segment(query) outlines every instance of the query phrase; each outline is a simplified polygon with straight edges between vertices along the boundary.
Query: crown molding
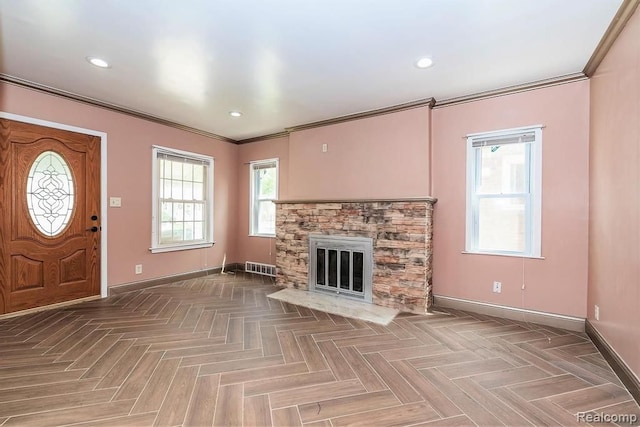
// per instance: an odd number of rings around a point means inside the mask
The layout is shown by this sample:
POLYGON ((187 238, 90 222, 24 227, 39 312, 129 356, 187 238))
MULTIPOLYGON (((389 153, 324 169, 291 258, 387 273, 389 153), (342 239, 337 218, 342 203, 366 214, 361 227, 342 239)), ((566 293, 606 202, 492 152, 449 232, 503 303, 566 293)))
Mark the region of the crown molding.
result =
POLYGON ((518 85, 510 86, 502 88, 459 97, 446 99, 437 102, 433 108, 439 108, 464 103, 490 98, 538 89, 563 84, 570 83, 588 79, 583 73, 574 73, 566 75, 518 85))
POLYGON ((63 98, 91 105, 156 123, 192 133, 223 141, 223 142, 236 143, 235 140, 219 135, 175 122, 165 119, 116 105, 108 103, 92 98, 76 94, 24 79, 1 73, 0 74, 0 82, 4 82, 25 88, 34 90, 63 98))
POLYGON ((320 121, 285 128, 285 132, 292 132, 326 126, 344 122, 356 120, 373 117, 381 115, 393 113, 410 109, 427 106, 432 109, 435 104, 435 99, 432 97, 378 109, 342 116, 320 121))
POLYGON ((614 43, 637 8, 640 4, 640 0, 624 0, 599 43, 583 70, 584 74, 589 77, 593 76, 598 67, 614 43))
POLYGON ((281 132, 280 132, 249 138, 235 141, 238 145, 244 144, 263 141, 264 140, 266 140, 278 138, 289 136, 289 132, 285 131, 281 132))

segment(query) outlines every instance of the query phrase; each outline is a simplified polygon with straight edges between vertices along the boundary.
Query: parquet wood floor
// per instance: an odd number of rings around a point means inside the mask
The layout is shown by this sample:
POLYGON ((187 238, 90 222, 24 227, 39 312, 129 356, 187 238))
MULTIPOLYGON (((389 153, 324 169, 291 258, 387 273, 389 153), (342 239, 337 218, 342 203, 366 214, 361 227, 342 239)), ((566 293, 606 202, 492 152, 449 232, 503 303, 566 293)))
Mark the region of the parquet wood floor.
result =
POLYGON ((327 314, 269 299, 267 295, 278 290, 264 279, 241 275, 216 275, 117 295, 101 300, 0 321, 0 426, 272 426, 474 426, 587 425, 576 418, 578 412, 634 414, 640 419, 640 410, 585 334, 450 310, 428 316, 401 314, 387 327, 327 314))

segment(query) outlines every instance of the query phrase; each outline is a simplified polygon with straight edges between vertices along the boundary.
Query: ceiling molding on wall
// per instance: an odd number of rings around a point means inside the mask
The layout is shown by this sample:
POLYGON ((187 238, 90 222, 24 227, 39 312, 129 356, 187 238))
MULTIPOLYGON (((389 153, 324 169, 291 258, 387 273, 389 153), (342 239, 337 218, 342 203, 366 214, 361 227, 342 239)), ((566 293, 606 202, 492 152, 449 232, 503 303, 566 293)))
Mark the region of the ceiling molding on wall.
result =
POLYGON ((592 55, 582 71, 588 77, 592 77, 596 70, 624 28, 626 24, 640 4, 640 0, 624 0, 592 55))
POLYGON ((232 139, 209 132, 181 124, 165 119, 97 100, 92 98, 79 95, 45 85, 5 74, 0 73, 0 82, 4 82, 15 85, 71 100, 80 102, 138 118, 192 133, 230 143, 237 143, 232 139))
POLYGON ((406 110, 416 108, 427 106, 432 109, 435 104, 435 98, 429 98, 413 101, 384 108, 366 111, 319 121, 285 128, 285 131, 292 132, 330 125, 350 121, 362 119, 406 110))
POLYGON ((465 96, 437 101, 433 108, 437 108, 475 101, 490 98, 543 88, 587 79, 587 76, 580 72, 534 82, 519 85, 511 86, 489 91, 482 92, 465 96))
POLYGON ((278 138, 285 137, 289 136, 289 132, 285 131, 281 132, 275 133, 250 138, 239 140, 236 141, 237 144, 245 144, 249 143, 258 142, 265 140, 273 139, 278 138))

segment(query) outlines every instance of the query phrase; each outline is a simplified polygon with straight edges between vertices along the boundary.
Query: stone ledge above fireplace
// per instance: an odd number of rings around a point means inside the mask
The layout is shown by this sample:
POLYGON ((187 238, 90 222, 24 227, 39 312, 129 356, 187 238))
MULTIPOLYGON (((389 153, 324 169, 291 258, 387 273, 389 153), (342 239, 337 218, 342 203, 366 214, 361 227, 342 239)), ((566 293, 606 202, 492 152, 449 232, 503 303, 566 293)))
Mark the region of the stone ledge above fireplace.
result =
POLYGON ((330 200, 289 200, 276 202, 276 262, 277 270, 276 285, 283 287, 308 289, 309 257, 309 233, 353 237, 367 237, 373 239, 373 300, 375 304, 423 314, 432 304, 431 278, 432 274, 432 225, 434 198, 404 199, 330 200))

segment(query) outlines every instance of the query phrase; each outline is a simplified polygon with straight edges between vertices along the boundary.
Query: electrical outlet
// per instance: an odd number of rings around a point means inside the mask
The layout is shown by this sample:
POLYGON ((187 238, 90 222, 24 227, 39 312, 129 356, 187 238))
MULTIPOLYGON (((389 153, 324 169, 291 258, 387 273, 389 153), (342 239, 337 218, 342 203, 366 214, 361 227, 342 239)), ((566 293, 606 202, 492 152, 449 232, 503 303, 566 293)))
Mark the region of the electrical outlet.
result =
POLYGON ((600 320, 600 316, 599 307, 600 306, 596 305, 594 307, 594 314, 595 320, 599 321, 600 320))
POLYGON ((135 274, 142 274, 142 265, 140 264, 136 265, 135 266, 135 274))
POLYGON ((328 150, 328 144, 324 143, 322 145, 322 152, 327 152, 328 150))
POLYGON ((493 283, 493 292, 496 293, 501 293, 501 282, 495 281, 493 283))

